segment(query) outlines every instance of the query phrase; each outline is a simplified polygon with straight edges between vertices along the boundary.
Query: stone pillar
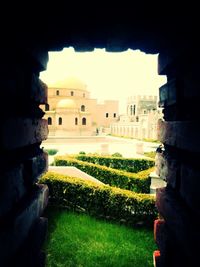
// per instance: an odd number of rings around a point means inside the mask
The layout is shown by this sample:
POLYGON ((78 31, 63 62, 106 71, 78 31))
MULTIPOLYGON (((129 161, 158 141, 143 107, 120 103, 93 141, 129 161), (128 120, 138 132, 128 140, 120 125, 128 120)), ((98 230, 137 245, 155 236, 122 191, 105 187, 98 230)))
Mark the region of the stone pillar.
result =
POLYGON ((167 182, 167 186, 164 188, 157 189, 156 200, 156 205, 160 214, 160 219, 156 221, 154 227, 155 239, 159 252, 154 252, 154 266, 171 267, 175 267, 179 266, 184 267, 188 266, 195 267, 199 266, 200 214, 199 204, 200 200, 199 187, 200 189, 200 172, 199 168, 200 142, 199 132, 200 128, 199 115, 199 99, 200 95, 199 76, 199 62, 196 55, 192 54, 195 51, 188 51, 182 54, 174 53, 174 57, 167 53, 161 53, 159 56, 159 74, 167 75, 167 83, 160 88, 160 99, 159 106, 164 108, 164 120, 159 120, 158 131, 158 138, 164 145, 165 150, 158 160, 158 175, 167 182))
POLYGON ((105 143, 103 144, 101 144, 101 155, 109 155, 109 144, 105 143))
POLYGON ((136 153, 138 154, 142 154, 143 156, 144 152, 144 147, 143 149, 144 146, 142 142, 138 143, 140 142, 136 143, 135 147, 136 145, 136 153))
POLYGON ((13 46, 11 50, 7 49, 3 51, 0 64, 1 68, 0 87, 1 100, 0 111, 1 116, 0 133, 0 205, 0 266, 5 267, 11 266, 14 267, 44 266, 45 257, 41 249, 45 237, 47 226, 47 219, 43 218, 43 212, 47 204, 48 198, 48 190, 47 186, 37 184, 38 179, 43 172, 47 170, 48 163, 48 156, 40 147, 41 142, 47 138, 48 132, 47 122, 42 118, 44 114, 39 105, 47 103, 47 87, 39 80, 39 72, 46 68, 48 57, 48 52, 34 49, 22 48, 13 46))

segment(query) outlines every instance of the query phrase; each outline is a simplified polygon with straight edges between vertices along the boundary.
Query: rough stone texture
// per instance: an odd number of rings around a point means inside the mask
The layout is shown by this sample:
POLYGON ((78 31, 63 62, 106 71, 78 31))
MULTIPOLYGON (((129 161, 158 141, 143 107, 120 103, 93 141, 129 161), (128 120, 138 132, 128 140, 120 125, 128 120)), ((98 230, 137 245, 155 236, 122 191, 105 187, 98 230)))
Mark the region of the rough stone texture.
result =
POLYGON ((151 173, 150 174, 151 181, 150 190, 150 194, 154 194, 156 193, 156 189, 159 188, 164 187, 166 186, 166 182, 154 172, 153 172, 151 173))
MULTIPOLYGON (((197 265, 192 265, 198 262, 199 238, 200 238, 199 223, 199 219, 192 214, 185 206, 181 199, 178 198, 176 192, 169 188, 157 189, 157 194, 156 205, 160 213, 163 217, 166 223, 166 224, 170 231, 174 240, 171 240, 171 244, 173 242, 177 245, 179 250, 183 252, 181 257, 188 263, 189 261, 193 267, 197 265), (194 219, 191 218, 196 218, 194 219)), ((179 259, 181 262, 183 260, 179 259)))
POLYGON ((5 123, 1 126, 1 133, 0 148, 2 148, 2 150, 10 150, 36 143, 39 143, 46 139, 47 139, 48 132, 48 128, 47 121, 43 119, 39 120, 38 119, 20 118, 10 118, 3 122, 5 123))
MULTIPOLYGON (((32 60, 32 65, 33 69, 36 73, 42 71, 46 70, 47 65, 49 57, 48 56, 48 52, 45 50, 47 49, 35 48, 27 52, 30 52, 32 60)), ((29 53, 28 54, 29 56, 29 53)))
POLYGON ((42 153, 35 157, 25 160, 24 165, 24 179, 27 184, 32 185, 37 182, 40 175, 48 170, 48 154, 45 152, 42 153))
MULTIPOLYGON (((28 100, 28 102, 32 101, 41 104, 46 104, 47 102, 47 86, 39 79, 37 75, 33 73, 19 64, 14 64, 13 62, 13 65, 9 65, 2 70, 1 85, 4 89, 1 93, 1 97, 5 98, 8 97, 10 102, 16 107, 17 105, 16 100, 20 102, 24 102, 24 105, 28 100), (10 81, 9 80, 12 75, 12 82, 10 81)), ((11 106, 8 108, 12 108, 11 106)))
POLYGON ((48 200, 48 189, 46 185, 39 185, 35 189, 30 196, 21 203, 18 206, 17 210, 13 213, 14 214, 2 223, 0 233, 0 249, 1 253, 0 264, 1 266, 5 266, 12 257, 23 244, 28 237, 30 230, 33 225, 34 221, 42 214, 47 204, 48 200))
POLYGON ((156 168, 156 172, 158 176, 164 180, 174 188, 177 188, 179 184, 180 176, 180 162, 175 158, 171 158, 164 155, 165 154, 158 153, 155 164, 156 168))
POLYGON ((39 104, 47 104, 48 102, 47 98, 48 96, 48 90, 47 85, 40 80, 35 74, 32 74, 31 87, 30 99, 39 104))
POLYGON ((166 75, 169 69, 173 62, 173 56, 172 58, 169 54, 165 53, 160 53, 158 56, 158 74, 161 75, 166 75))
POLYGON ((183 164, 181 167, 181 180, 180 193, 182 197, 189 207, 200 217, 200 208, 199 210, 200 202, 200 196, 199 192, 200 184, 200 171, 198 167, 199 166, 194 167, 190 165, 183 164))
POLYGON ((0 173, 0 218, 1 218, 6 215, 9 211, 13 209, 15 205, 19 202, 26 192, 26 190, 23 177, 23 164, 18 164, 20 165, 15 167, 10 170, 6 171, 0 173))
POLYGON ((176 104, 177 102, 178 93, 177 92, 177 84, 175 79, 174 79, 172 80, 171 80, 167 83, 163 85, 159 88, 159 107, 164 107, 176 104))
POLYGON ((170 122, 159 120, 158 125, 158 138, 162 143, 182 149, 183 149, 194 152, 200 152, 200 140, 199 135, 200 127, 198 122, 194 121, 170 121, 170 122))
POLYGON ((18 252, 13 258, 11 261, 13 267, 17 266, 24 267, 30 266, 28 267, 40 267, 45 266, 45 255, 42 247, 44 242, 46 238, 47 230, 47 225, 48 221, 47 218, 39 217, 41 218, 36 219, 36 220, 31 228, 30 233, 30 234, 23 244, 19 251, 18 252))

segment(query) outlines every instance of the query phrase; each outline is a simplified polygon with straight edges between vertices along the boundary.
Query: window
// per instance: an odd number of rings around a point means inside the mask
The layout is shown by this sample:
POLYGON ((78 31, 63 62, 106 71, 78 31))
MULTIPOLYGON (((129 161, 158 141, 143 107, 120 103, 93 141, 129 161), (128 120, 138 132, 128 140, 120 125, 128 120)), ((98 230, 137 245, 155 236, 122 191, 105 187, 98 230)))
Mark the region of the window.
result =
POLYGON ((133 115, 133 106, 131 104, 130 109, 130 115, 133 115))
POLYGON ((136 116, 136 122, 139 122, 139 118, 140 117, 136 116))
POLYGON ((50 117, 48 117, 47 122, 48 120, 48 125, 52 125, 52 118, 50 117))
POLYGON ((83 97, 85 98, 85 93, 83 93, 83 97))
POLYGON ((59 125, 62 125, 62 119, 63 118, 59 117, 58 122, 59 125))
POLYGON ((81 105, 81 111, 84 112, 85 112, 85 106, 83 105, 81 105))
POLYGON ((116 113, 115 114, 114 112, 113 117, 116 118, 116 113))
POLYGON ((86 118, 82 118, 82 125, 86 125, 86 118))
POLYGON ((135 116, 135 111, 136 105, 134 105, 133 108, 133 113, 135 116))
POLYGON ((45 111, 49 111, 49 107, 50 109, 49 105, 50 104, 45 104, 45 111))
POLYGON ((110 113, 106 113, 106 118, 108 118, 109 114, 110 113))
POLYGON ((75 125, 78 125, 78 118, 75 118, 75 125))
POLYGON ((74 96, 74 92, 72 90, 71 92, 71 96, 74 96))
POLYGON ((59 90, 57 90, 56 93, 57 97, 59 94, 59 90))

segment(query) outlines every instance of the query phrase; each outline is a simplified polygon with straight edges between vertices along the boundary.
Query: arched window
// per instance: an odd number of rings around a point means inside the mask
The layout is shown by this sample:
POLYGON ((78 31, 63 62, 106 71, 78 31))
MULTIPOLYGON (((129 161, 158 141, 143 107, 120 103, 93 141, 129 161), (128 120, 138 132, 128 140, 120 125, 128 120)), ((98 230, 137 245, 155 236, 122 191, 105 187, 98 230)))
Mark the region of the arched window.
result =
POLYGON ((109 116, 109 113, 106 113, 106 118, 110 117, 109 116))
POLYGON ((49 111, 50 106, 48 105, 50 104, 45 104, 45 111, 49 111))
POLYGON ((86 125, 86 118, 82 118, 82 125, 86 125))
POLYGON ((48 120, 48 125, 52 125, 52 118, 50 117, 48 117, 47 122, 48 120))
POLYGON ((71 92, 71 96, 74 96, 74 92, 72 90, 71 92))
POLYGON ((59 117, 58 122, 59 125, 62 125, 62 119, 63 118, 59 117))
POLYGON ((75 121, 75 125, 78 125, 78 118, 76 116, 75 121))
POLYGON ((81 111, 84 112, 85 112, 85 105, 81 105, 81 111))
POLYGON ((116 118, 116 113, 115 114, 114 112, 113 117, 116 118))
POLYGON ((135 111, 136 105, 134 105, 133 108, 133 113, 135 116, 135 111))
POLYGON ((130 109, 130 115, 133 115, 133 106, 131 104, 130 109))
POLYGON ((59 90, 57 90, 56 93, 57 97, 59 94, 59 90))

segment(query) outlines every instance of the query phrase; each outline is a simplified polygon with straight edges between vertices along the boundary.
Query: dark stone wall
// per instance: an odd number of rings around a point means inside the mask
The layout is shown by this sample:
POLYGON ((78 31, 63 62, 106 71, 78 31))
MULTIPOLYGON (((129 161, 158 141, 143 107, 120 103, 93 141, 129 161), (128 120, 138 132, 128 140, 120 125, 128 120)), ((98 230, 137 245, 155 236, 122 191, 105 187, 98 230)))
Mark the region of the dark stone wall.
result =
POLYGON ((48 133, 47 122, 42 118, 44 114, 38 105, 47 103, 47 86, 41 82, 38 76, 39 72, 45 68, 48 58, 48 54, 27 53, 23 53, 13 47, 12 51, 8 50, 4 50, 4 54, 0 63, 1 69, 0 85, 1 89, 1 99, 0 112, 1 116, 0 133, 0 223, 0 266, 4 267, 11 266, 40 266, 44 265, 44 255, 41 249, 45 237, 47 226, 47 219, 41 217, 48 201, 48 190, 47 186, 37 184, 39 176, 47 169, 48 163, 48 156, 40 147, 41 142, 47 138, 48 133))
POLYGON ((40 147, 41 142, 47 138, 48 130, 46 121, 42 119, 44 114, 38 105, 47 103, 47 87, 39 80, 39 73, 46 69, 48 60, 48 50, 60 50, 71 45, 77 51, 91 51, 95 48, 104 48, 108 51, 123 51, 129 48, 134 49, 139 49, 147 53, 159 53, 158 71, 160 75, 167 75, 168 83, 160 88, 160 106, 164 107, 164 120, 159 125, 159 139, 164 144, 165 152, 159 157, 158 172, 161 177, 167 181, 167 187, 162 189, 158 190, 156 203, 162 219, 155 222, 155 239, 160 252, 154 253, 154 266, 198 267, 199 213, 199 155, 200 151, 199 130, 199 98, 200 94, 198 65, 199 59, 198 51, 199 47, 198 35, 199 29, 199 8, 187 2, 178 5, 165 1, 160 4, 150 1, 138 1, 127 5, 115 2, 108 7, 108 3, 99 2, 94 5, 73 1, 65 6, 57 4, 50 4, 43 9, 34 2, 21 6, 19 2, 5 7, 1 6, 0 30, 1 36, 0 87, 1 100, 0 111, 1 120, 0 130, 0 266, 4 267, 11 266, 43 266, 45 257, 41 250, 42 242, 45 237, 47 222, 42 216, 48 200, 48 189, 44 186, 37 184, 38 177, 47 169, 47 156, 40 147))
POLYGON ((199 211, 200 195, 199 197, 200 175, 199 161, 200 155, 200 146, 199 135, 200 127, 198 102, 200 91, 197 70, 198 55, 191 51, 173 58, 169 61, 163 59, 162 52, 159 56, 159 70, 160 74, 166 74, 168 79, 167 83, 160 88, 160 104, 164 109, 164 121, 160 121, 158 135, 160 140, 164 145, 165 149, 162 155, 158 159, 157 166, 159 166, 157 170, 158 174, 167 182, 167 188, 157 189, 157 197, 156 204, 162 219, 158 220, 155 224, 154 228, 155 234, 155 239, 160 251, 160 256, 155 259, 155 266, 168 266, 172 267, 179 266, 190 266, 194 267, 199 266, 199 258, 198 253, 199 249, 200 227, 199 211))

